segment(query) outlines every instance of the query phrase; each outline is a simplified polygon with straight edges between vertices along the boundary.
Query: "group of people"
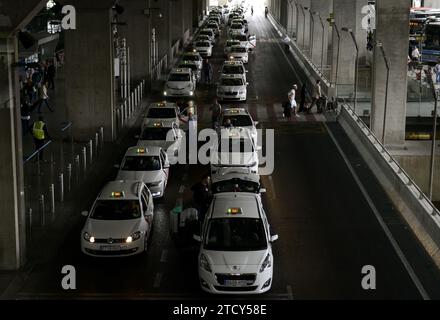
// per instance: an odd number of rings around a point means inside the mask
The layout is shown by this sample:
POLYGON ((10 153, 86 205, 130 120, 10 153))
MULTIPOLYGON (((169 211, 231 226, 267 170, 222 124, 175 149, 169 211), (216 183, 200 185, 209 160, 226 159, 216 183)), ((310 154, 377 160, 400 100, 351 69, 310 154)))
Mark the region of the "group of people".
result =
POLYGON ((291 89, 288 93, 288 100, 283 105, 283 116, 290 120, 292 116, 299 117, 299 113, 305 113, 310 114, 315 105, 318 113, 322 113, 325 108, 326 104, 326 97, 323 95, 321 85, 321 80, 317 80, 314 86, 312 91, 312 95, 310 96, 308 88, 305 82, 301 87, 299 94, 298 93, 298 87, 295 83, 291 89), (299 99, 299 108, 298 106, 297 99, 299 99))

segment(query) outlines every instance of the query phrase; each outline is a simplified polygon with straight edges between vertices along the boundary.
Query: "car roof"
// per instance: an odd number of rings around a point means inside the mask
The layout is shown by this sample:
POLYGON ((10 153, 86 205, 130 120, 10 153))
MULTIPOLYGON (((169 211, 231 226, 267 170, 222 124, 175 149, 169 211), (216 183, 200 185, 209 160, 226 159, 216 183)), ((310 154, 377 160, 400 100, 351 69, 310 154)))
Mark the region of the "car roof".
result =
POLYGON ((241 61, 235 61, 227 60, 226 62, 225 60, 223 66, 228 65, 237 65, 244 66, 243 62, 241 61))
POLYGON ((162 148, 157 146, 140 147, 134 146, 136 147, 132 147, 128 148, 127 153, 126 151, 125 157, 132 156, 141 156, 139 157, 146 156, 159 156, 162 148))
POLYGON ((238 45, 232 45, 231 48, 242 48, 246 49, 247 47, 240 44, 238 45))
POLYGON ((177 107, 178 106, 174 103, 170 102, 154 102, 156 103, 151 103, 148 108, 149 109, 153 108, 157 108, 166 109, 166 108, 171 109, 176 109, 177 107))
POLYGON ((189 68, 173 68, 170 73, 171 75, 171 73, 178 74, 189 74, 187 73, 191 74, 192 72, 193 71, 189 68))
POLYGON ((196 56, 201 58, 200 54, 197 52, 192 51, 188 51, 184 53, 183 56, 196 56))
POLYGON ((221 77, 223 79, 243 79, 243 75, 241 74, 222 74, 221 77))
POLYGON ((257 195, 249 193, 221 193, 219 194, 215 194, 213 200, 213 205, 211 214, 211 218, 232 218, 236 217, 239 218, 260 218, 260 210, 257 195), (239 208, 241 213, 235 215, 228 213, 230 209, 234 208, 239 208))
POLYGON ((248 181, 256 183, 260 183, 260 175, 251 172, 251 168, 237 167, 220 167, 216 173, 212 175, 212 183, 227 181, 234 179, 239 179, 244 181, 248 181))
POLYGON ((238 115, 236 114, 243 115, 249 115, 249 112, 244 108, 225 108, 222 113, 224 114, 222 115, 238 115))
POLYGON ((242 127, 234 127, 230 128, 221 128, 221 130, 220 134, 222 139, 244 139, 252 141, 251 133, 250 129, 242 127))
POLYGON ((143 184, 142 182, 129 180, 125 181, 126 180, 120 180, 118 181, 113 181, 109 182, 105 185, 101 191, 98 196, 98 200, 138 200, 139 196, 140 188, 143 184))

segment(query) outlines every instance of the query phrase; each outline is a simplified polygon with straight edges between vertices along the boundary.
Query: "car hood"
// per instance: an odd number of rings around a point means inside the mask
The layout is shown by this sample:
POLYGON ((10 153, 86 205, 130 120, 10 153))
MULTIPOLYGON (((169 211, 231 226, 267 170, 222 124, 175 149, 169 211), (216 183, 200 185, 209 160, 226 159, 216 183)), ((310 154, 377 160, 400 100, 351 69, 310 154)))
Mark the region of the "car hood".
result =
POLYGON ((173 123, 177 123, 177 118, 173 118, 175 117, 171 118, 146 118, 144 121, 144 127, 155 123, 160 123, 165 127, 170 127, 170 129, 173 125, 173 123))
POLYGON ((246 87, 244 86, 226 86, 220 85, 219 88, 220 89, 224 91, 237 91, 242 90, 246 87))
POLYGON ((146 147, 148 148, 150 146, 160 147, 165 151, 176 143, 176 141, 172 141, 156 140, 140 140, 137 146, 140 147, 146 147))
POLYGON ((219 265, 228 266, 232 268, 234 266, 257 265, 261 265, 266 257, 269 250, 263 250, 261 251, 252 251, 246 252, 238 251, 240 252, 210 251, 204 251, 203 253, 207 258, 211 265, 219 265))
POLYGON ((226 165, 239 166, 253 166, 256 161, 258 164, 258 156, 253 152, 237 152, 233 153, 227 152, 229 153, 213 153, 211 159, 211 163, 214 165, 218 164, 222 166, 226 165))
POLYGON ((136 181, 142 181, 145 183, 151 183, 159 181, 161 181, 163 177, 163 172, 162 170, 159 170, 155 171, 121 171, 119 172, 116 180, 124 180, 129 181, 127 180, 136 181))
POLYGON ((110 238, 117 239, 122 239, 127 237, 140 230, 140 222, 141 222, 140 218, 133 220, 111 220, 113 221, 88 219, 84 228, 84 232, 85 231, 97 239, 106 239, 110 238))

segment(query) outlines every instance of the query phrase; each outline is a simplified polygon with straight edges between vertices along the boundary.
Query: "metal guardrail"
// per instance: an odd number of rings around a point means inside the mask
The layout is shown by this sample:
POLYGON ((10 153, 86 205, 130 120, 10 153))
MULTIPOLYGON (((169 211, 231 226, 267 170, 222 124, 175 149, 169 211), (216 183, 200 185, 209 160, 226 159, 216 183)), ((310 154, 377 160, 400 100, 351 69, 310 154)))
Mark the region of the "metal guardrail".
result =
POLYGON ((362 131, 366 136, 371 144, 380 154, 400 179, 424 208, 429 215, 436 216, 440 216, 440 212, 423 192, 419 187, 410 177, 405 171, 376 137, 374 134, 362 120, 353 110, 348 103, 342 106, 352 118, 355 123, 359 126, 362 131))
POLYGON ((36 150, 30 155, 26 157, 25 156, 23 160, 25 164, 34 158, 38 155, 39 155, 41 151, 45 150, 52 142, 52 140, 48 140, 43 146, 36 150))

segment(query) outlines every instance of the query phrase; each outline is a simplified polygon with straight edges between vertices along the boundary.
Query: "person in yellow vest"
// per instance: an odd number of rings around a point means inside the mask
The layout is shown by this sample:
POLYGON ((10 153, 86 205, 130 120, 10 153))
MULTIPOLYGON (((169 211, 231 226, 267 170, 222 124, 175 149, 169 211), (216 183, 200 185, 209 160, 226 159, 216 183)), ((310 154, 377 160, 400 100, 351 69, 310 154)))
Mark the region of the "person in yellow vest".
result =
MULTIPOLYGON (((34 140, 35 146, 35 150, 37 150, 44 146, 46 139, 50 139, 50 138, 47 127, 42 116, 39 116, 38 121, 34 122, 31 129, 34 140)), ((41 150, 40 153, 40 160, 43 160, 43 150, 41 150)))

